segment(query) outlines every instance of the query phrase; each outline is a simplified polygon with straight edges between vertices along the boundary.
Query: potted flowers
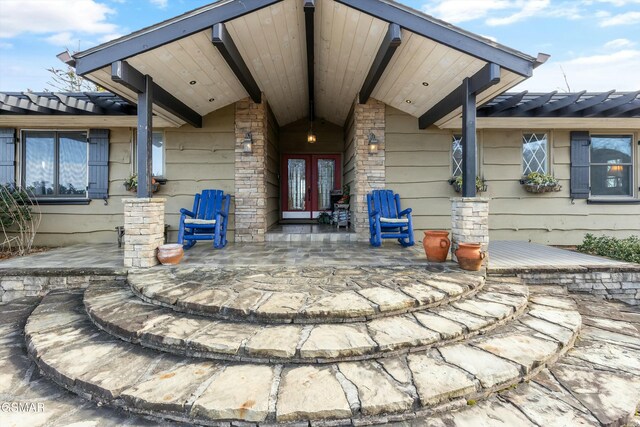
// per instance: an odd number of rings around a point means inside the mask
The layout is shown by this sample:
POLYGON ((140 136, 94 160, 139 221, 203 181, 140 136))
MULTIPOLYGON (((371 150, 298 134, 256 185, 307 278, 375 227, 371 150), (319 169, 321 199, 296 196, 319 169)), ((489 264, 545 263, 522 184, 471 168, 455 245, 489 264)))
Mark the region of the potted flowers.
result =
MULTIPOLYGON (((137 174, 132 174, 131 176, 124 180, 123 184, 124 184, 126 190, 132 192, 137 192, 138 179, 137 174)), ((160 183, 158 183, 155 177, 152 177, 152 193, 158 192, 160 183)))
POLYGON ((559 183, 558 179, 549 174, 545 174, 537 172, 532 172, 520 181, 524 188, 527 192, 534 193, 555 192, 560 191, 562 187, 559 183))
MULTIPOLYGON (((453 187, 455 192, 460 193, 462 190, 463 179, 461 175, 450 179, 449 182, 453 187)), ((476 177, 476 192, 483 192, 487 191, 487 186, 483 178, 476 177)))

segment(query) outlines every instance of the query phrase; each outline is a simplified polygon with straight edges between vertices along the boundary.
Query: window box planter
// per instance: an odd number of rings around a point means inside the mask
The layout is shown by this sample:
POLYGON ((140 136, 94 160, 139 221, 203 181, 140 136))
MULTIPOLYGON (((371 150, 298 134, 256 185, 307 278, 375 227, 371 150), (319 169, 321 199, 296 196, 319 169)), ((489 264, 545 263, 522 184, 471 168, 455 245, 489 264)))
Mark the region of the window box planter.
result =
POLYGON ((556 178, 548 174, 543 174, 536 172, 532 172, 520 181, 526 191, 530 193, 539 193, 556 192, 560 191, 562 187, 556 178))
MULTIPOLYGON (((134 174, 124 181, 123 184, 126 190, 132 192, 137 192, 137 185, 138 181, 137 179, 137 175, 134 174)), ((155 193, 159 191, 160 185, 164 185, 168 180, 161 178, 156 179, 154 176, 152 179, 152 186, 151 184, 152 193, 155 193)))
MULTIPOLYGON (((449 184, 453 186, 454 191, 457 193, 461 193, 462 189, 462 178, 461 176, 449 179, 449 184)), ((476 190, 479 194, 487 191, 488 187, 485 181, 481 177, 476 177, 476 190)))

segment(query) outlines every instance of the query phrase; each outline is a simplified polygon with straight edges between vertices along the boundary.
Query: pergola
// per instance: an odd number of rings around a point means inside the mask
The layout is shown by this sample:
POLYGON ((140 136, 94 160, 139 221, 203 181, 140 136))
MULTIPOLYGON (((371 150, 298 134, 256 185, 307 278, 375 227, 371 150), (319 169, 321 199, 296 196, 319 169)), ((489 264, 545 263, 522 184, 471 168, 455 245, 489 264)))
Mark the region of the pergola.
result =
POLYGON ((545 56, 534 58, 465 31, 392 1, 382 0, 223 0, 74 55, 68 62, 75 65, 77 73, 137 105, 138 141, 148 141, 138 145, 139 197, 150 197, 151 134, 153 115, 177 127, 185 124, 200 127, 204 115, 248 97, 258 104, 266 96, 280 127, 307 116, 311 120, 318 116, 337 124, 344 124, 355 99, 363 104, 371 97, 416 117, 420 129, 462 119, 464 196, 475 197, 475 146, 476 108, 530 76, 534 67, 546 60, 545 56))

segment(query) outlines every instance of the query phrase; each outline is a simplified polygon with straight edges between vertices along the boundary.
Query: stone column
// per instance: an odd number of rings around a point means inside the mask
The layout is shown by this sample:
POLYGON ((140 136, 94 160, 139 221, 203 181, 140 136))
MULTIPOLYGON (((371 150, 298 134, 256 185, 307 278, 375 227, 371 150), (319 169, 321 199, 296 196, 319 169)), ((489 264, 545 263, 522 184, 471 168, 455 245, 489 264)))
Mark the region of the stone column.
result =
POLYGON ((385 104, 371 97, 366 104, 359 104, 356 99, 353 113, 355 170, 355 188, 351 188, 351 214, 352 226, 358 235, 358 239, 365 241, 369 239, 369 229, 366 194, 375 189, 384 189, 386 184, 385 167, 385 104), (374 154, 369 153, 369 136, 372 132, 378 140, 378 152, 374 154))
MULTIPOLYGON (((489 213, 489 198, 472 197, 474 198, 455 197, 451 198, 452 208, 452 234, 451 245, 452 259, 456 261, 455 252, 458 247, 458 243, 482 243, 482 250, 488 253, 489 235, 488 219, 489 213)), ((485 263, 485 267, 488 262, 488 257, 485 263)))
POLYGON ((256 104, 249 98, 236 102, 235 107, 235 242, 264 242, 267 224, 266 211, 267 192, 266 173, 267 162, 266 151, 268 118, 266 101, 263 95, 262 103, 256 104), (252 152, 246 154, 243 150, 243 142, 247 133, 251 133, 252 141, 252 152))
POLYGON ((124 225, 125 229, 124 242, 124 267, 140 267, 145 268, 154 266, 158 264, 156 256, 158 247, 164 243, 165 198, 127 198, 123 200, 124 206, 124 225))

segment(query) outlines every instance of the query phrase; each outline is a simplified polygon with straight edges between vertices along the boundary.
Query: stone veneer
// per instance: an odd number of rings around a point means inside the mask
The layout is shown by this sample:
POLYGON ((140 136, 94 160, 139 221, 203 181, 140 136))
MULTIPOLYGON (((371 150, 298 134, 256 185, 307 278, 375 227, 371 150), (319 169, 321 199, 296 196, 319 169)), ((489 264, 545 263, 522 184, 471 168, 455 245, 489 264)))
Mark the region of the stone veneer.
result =
POLYGON ((258 104, 254 102, 249 98, 236 102, 235 109, 235 242, 264 242, 267 225, 267 183, 266 178, 267 159, 266 152, 268 117, 266 101, 263 96, 262 103, 258 104), (243 153, 243 142, 248 131, 252 137, 252 153, 243 153))
POLYGON ((89 269, 75 269, 75 271, 68 271, 67 269, 55 270, 27 271, 19 269, 13 269, 13 271, 0 274, 0 302, 5 303, 19 298, 37 296, 43 296, 53 290, 72 289, 86 289, 90 285, 101 283, 101 284, 118 282, 123 286, 126 278, 125 272, 121 271, 108 271, 108 269, 99 269, 102 271, 97 271, 89 269))
POLYGON ((157 256, 157 248, 164 243, 164 228, 165 204, 166 198, 127 198, 122 200, 125 206, 124 211, 124 225, 125 229, 124 242, 124 266, 145 268, 154 266, 158 264, 157 256))
MULTIPOLYGON (((460 197, 451 198, 452 210, 452 230, 451 247, 452 259, 456 260, 455 253, 459 243, 481 243, 483 251, 488 255, 489 235, 488 219, 489 213, 489 199, 477 197, 470 198, 460 197)), ((486 266, 488 261, 484 261, 486 266)))
POLYGON ((352 226, 356 232, 359 240, 365 241, 369 239, 369 227, 366 198, 366 194, 377 189, 384 189, 386 185, 385 162, 385 131, 386 127, 385 104, 371 97, 366 104, 355 103, 353 115, 355 158, 355 188, 351 188, 352 219, 352 226), (378 152, 374 154, 369 153, 369 134, 374 133, 378 141, 378 152))

